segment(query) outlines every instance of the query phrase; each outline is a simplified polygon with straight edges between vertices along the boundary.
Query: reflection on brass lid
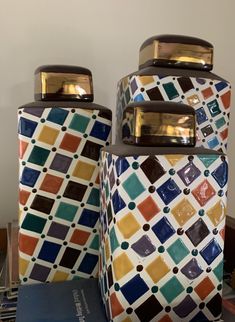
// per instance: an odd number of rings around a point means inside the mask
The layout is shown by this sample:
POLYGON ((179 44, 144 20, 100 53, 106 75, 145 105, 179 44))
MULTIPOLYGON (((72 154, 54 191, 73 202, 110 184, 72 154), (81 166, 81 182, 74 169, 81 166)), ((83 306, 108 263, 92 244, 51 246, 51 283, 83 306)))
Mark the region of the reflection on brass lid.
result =
POLYGON ((86 101, 93 102, 93 97, 92 75, 89 69, 81 67, 74 66, 54 65, 50 65, 46 66, 42 66, 36 69, 35 74, 35 100, 67 100, 86 101))
POLYGON ((212 70, 213 66, 213 45, 206 41, 198 38, 185 36, 175 35, 160 35, 149 38, 145 41, 140 48, 139 61, 139 69, 149 66, 163 66, 185 68, 190 68, 204 70, 208 71, 212 70))
POLYGON ((170 102, 150 101, 140 102, 128 104, 124 111, 122 126, 122 134, 123 142, 127 144, 141 145, 144 146, 195 146, 196 142, 195 111, 192 107, 184 104, 170 102))

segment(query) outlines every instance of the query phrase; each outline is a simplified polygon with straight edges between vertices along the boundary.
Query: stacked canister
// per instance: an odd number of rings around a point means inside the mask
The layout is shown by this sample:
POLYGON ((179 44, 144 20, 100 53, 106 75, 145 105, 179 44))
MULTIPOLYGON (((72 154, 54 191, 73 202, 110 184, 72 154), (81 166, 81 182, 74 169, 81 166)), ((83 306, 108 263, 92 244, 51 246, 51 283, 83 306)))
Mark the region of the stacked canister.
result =
POLYGON ((142 46, 140 52, 140 70, 122 79, 118 84, 117 121, 117 135, 120 144, 104 148, 101 157, 101 206, 100 287, 109 321, 120 322, 175 322, 180 321, 202 322, 219 320, 221 316, 221 292, 222 288, 224 232, 227 196, 228 164, 226 154, 229 110, 230 104, 230 86, 228 82, 210 72, 212 68, 213 50, 212 45, 199 39, 179 36, 162 36, 149 39, 142 46), (149 99, 153 102, 142 102, 149 99))

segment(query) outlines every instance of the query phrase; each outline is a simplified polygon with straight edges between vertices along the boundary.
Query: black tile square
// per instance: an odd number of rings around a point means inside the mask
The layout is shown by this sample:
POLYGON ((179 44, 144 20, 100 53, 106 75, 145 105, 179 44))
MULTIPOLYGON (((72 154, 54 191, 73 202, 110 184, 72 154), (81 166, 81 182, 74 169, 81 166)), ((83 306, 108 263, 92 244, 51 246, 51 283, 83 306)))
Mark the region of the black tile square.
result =
POLYGON ((207 237, 210 232, 209 231, 206 225, 202 219, 199 219, 190 227, 185 232, 188 237, 191 241, 195 247, 200 244, 203 239, 207 237))
POLYGON ((67 198, 79 201, 82 201, 83 198, 87 188, 87 186, 79 183, 77 183, 73 181, 69 181, 65 189, 63 196, 67 198))
POLYGON ((111 264, 108 268, 108 280, 109 288, 111 288, 113 284, 113 278, 111 264))
POLYGON ((113 217, 111 204, 110 202, 107 208, 107 212, 108 222, 110 224, 112 220, 113 217))
POLYGON ((136 309, 135 308, 135 312, 141 322, 148 322, 152 320, 155 316, 161 312, 163 308, 161 304, 159 302, 154 295, 152 295, 143 303, 136 309))
POLYGON ((145 174, 146 176, 152 184, 155 182, 165 174, 166 172, 159 162, 157 158, 155 157, 148 157, 140 166, 142 170, 145 174))
POLYGON ((73 268, 81 252, 80 250, 67 247, 65 251, 59 264, 61 266, 71 269, 73 268))
POLYGON ((184 93, 194 88, 193 84, 190 78, 186 77, 181 77, 177 79, 179 84, 181 88, 184 93))
POLYGON ((54 200, 40 195, 36 195, 32 203, 30 208, 31 208, 38 211, 46 214, 50 214, 52 208, 54 203, 54 200))
POLYGON ((222 309, 222 299, 219 293, 217 293, 206 305, 206 306, 210 312, 211 312, 214 317, 219 317, 221 315, 222 309))
POLYGON ((100 160, 99 159, 100 154, 100 150, 103 146, 88 140, 87 140, 81 153, 81 155, 90 159, 92 159, 96 161, 100 160))
POLYGON ((165 101, 164 100, 164 99, 158 87, 154 87, 154 88, 147 90, 146 92, 150 99, 151 100, 165 101))
POLYGON ((213 129, 211 125, 210 124, 206 126, 201 129, 203 136, 206 137, 213 133, 213 129))
POLYGON ((112 189, 115 183, 115 177, 113 169, 112 169, 110 174, 109 177, 110 188, 112 189))

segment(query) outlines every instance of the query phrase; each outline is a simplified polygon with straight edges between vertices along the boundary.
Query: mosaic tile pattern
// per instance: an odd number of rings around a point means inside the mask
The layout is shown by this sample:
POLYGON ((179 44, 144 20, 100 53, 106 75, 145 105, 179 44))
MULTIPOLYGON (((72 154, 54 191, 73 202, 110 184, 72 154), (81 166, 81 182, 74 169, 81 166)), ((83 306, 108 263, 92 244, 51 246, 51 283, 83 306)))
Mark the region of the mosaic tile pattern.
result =
MULTIPOLYGON (((133 75, 124 78, 118 82, 117 107, 117 112, 116 119, 118 132, 121 127, 122 113, 126 105, 132 102, 155 100, 179 102, 192 106, 196 110, 197 132, 197 146, 203 146, 212 149, 226 152, 230 109, 231 87, 229 83, 224 81, 200 78, 171 76, 162 77, 157 75, 149 76, 137 76, 133 75)), ((121 135, 117 132, 117 138, 121 135)))
POLYGON ((223 231, 225 223, 227 182, 227 157, 216 155, 168 155, 124 157, 117 156, 103 151, 102 155, 101 176, 101 223, 100 232, 101 236, 100 261, 100 286, 109 321, 120 322, 131 322, 142 321, 149 322, 214 321, 220 318, 221 312, 221 299, 223 260, 223 231), (189 176, 185 169, 192 169, 193 176, 189 176), (162 173, 154 178, 152 173, 162 173), (152 166, 146 167, 149 162, 152 166), (223 167, 224 172, 220 171, 223 167))
POLYGON ((20 278, 23 283, 28 283, 65 280, 81 277, 97 276, 98 270, 98 259, 99 237, 97 229, 100 207, 99 184, 99 168, 98 164, 100 148, 110 143, 111 137, 111 120, 105 118, 99 110, 64 108, 32 108, 19 109, 19 143, 20 165, 20 189, 19 193, 20 213, 19 223, 20 227, 19 239, 20 271, 20 278))

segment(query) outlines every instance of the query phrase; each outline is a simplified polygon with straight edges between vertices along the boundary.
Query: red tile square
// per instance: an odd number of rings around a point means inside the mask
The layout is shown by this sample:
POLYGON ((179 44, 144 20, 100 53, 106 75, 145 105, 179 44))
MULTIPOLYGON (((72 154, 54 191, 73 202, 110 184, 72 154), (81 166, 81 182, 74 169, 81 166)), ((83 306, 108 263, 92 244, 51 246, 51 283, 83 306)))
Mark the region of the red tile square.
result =
POLYGON ((223 140, 227 139, 228 135, 228 128, 227 128, 221 132, 220 131, 220 135, 223 140))
POLYGON ((50 174, 46 174, 42 183, 40 187, 40 191, 41 190, 55 194, 57 194, 58 193, 63 182, 63 178, 58 177, 50 174))
POLYGON ((151 220, 160 210, 155 202, 151 196, 148 197, 138 205, 138 208, 141 213, 145 219, 147 221, 151 220))
POLYGON ((19 202, 21 205, 25 205, 26 204, 28 199, 30 195, 30 192, 20 189, 19 192, 19 202))
POLYGON ((213 291, 215 287, 213 283, 211 281, 209 277, 205 277, 194 289, 196 293, 197 293, 201 300, 203 300, 213 291))
POLYGON ((28 144, 27 142, 20 140, 19 141, 19 158, 22 159, 27 148, 28 144))
POLYGON ((210 183, 206 180, 205 180, 195 188, 192 192, 193 195, 200 205, 203 206, 216 194, 215 190, 213 188, 210 183))
POLYGON ((71 236, 70 242, 80 245, 84 246, 86 243, 90 235, 90 233, 82 230, 76 229, 73 233, 72 238, 71 236))
POLYGON ((37 238, 36 238, 22 234, 21 232, 19 235, 19 250, 24 253, 28 255, 32 256, 37 245, 39 239, 37 238))
POLYGON ((231 92, 229 89, 229 91, 222 95, 221 98, 224 108, 226 109, 230 107, 231 97, 231 92))
POLYGON ((119 315, 124 311, 124 309, 120 303, 115 293, 112 293, 110 297, 110 301, 112 316, 112 318, 114 318, 119 315))
POLYGON ((202 94, 205 100, 206 99, 207 99, 213 95, 213 91, 212 91, 211 87, 209 87, 207 88, 203 90, 202 89, 202 94))
POLYGON ((62 149, 66 150, 70 152, 76 152, 80 143, 81 139, 81 138, 78 137, 70 134, 66 133, 63 138, 59 147, 62 149))

